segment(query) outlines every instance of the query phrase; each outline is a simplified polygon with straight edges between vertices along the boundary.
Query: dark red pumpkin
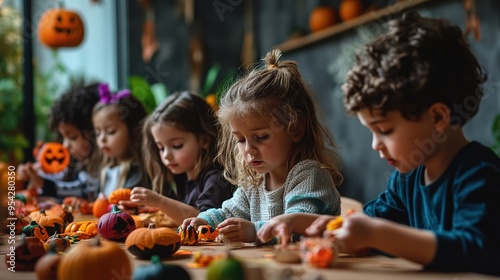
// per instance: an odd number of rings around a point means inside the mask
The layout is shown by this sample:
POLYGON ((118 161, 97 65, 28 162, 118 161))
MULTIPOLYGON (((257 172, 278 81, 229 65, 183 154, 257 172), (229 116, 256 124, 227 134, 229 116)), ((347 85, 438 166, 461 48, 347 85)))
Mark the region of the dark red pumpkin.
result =
POLYGON ((15 246, 14 255, 8 254, 5 255, 5 258, 8 268, 14 267, 12 268, 16 271, 33 271, 35 264, 46 252, 43 243, 38 238, 32 237, 28 237, 23 234, 20 241, 16 247, 15 246))
POLYGON ((182 245, 194 245, 198 243, 198 234, 196 230, 193 226, 190 225, 183 229, 182 230, 182 226, 179 226, 177 231, 180 236, 182 245))
POLYGON ((213 229, 210 225, 200 225, 197 230, 198 234, 198 239, 201 241, 207 241, 209 242, 214 241, 219 234, 219 232, 217 229, 213 229))
POLYGON ((48 142, 44 143, 38 152, 37 156, 37 160, 40 164, 42 170, 46 173, 58 173, 64 170, 68 167, 70 160, 70 155, 68 151, 62 144, 55 142, 48 142))
POLYGON ((38 24, 38 34, 40 42, 51 48, 66 47, 74 47, 80 45, 84 37, 84 28, 83 21, 77 13, 73 11, 62 9, 52 9, 47 11, 42 15, 38 24))
POLYGON ((131 215, 127 213, 120 210, 117 205, 113 205, 112 210, 108 213, 104 214, 98 221, 98 231, 101 237, 111 240, 118 241, 124 241, 129 234, 136 229, 134 220, 131 215))

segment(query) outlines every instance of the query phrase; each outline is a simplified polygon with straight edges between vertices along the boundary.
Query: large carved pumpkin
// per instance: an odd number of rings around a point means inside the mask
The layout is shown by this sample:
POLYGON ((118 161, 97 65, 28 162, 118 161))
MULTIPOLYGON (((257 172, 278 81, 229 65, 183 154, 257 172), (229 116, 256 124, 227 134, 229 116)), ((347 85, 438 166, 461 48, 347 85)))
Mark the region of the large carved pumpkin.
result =
POLYGON ((124 280, 131 279, 132 272, 132 268, 130 260, 125 251, 120 248, 117 244, 96 237, 95 239, 89 242, 80 242, 73 247, 69 251, 62 259, 58 267, 58 279, 85 280, 110 279, 122 279, 124 280))
POLYGON ((37 160, 40 164, 42 170, 46 173, 58 173, 64 170, 68 167, 70 160, 70 155, 68 151, 62 144, 55 142, 48 142, 43 144, 37 154, 37 160))
POLYGON ((120 210, 117 205, 113 205, 112 210, 108 213, 104 214, 98 221, 98 231, 101 237, 111 240, 118 241, 124 241, 129 234, 136 229, 134 220, 131 215, 127 213, 120 210))
POLYGON ((63 219, 56 215, 47 215, 45 211, 46 210, 41 210, 38 212, 34 212, 30 214, 30 217, 40 225, 46 228, 49 236, 50 236, 56 233, 62 233, 64 229, 64 223, 63 219))
POLYGON ((40 19, 38 26, 38 34, 40 42, 51 48, 66 47, 74 47, 80 45, 84 37, 84 28, 82 20, 76 12, 63 9, 52 9, 45 12, 40 19))
POLYGON ((125 246, 129 252, 141 259, 150 259, 153 255, 157 255, 161 258, 166 258, 171 256, 180 248, 181 242, 180 236, 174 231, 168 228, 155 228, 153 223, 150 223, 148 228, 142 228, 134 230, 133 232, 129 234, 125 241, 125 246))

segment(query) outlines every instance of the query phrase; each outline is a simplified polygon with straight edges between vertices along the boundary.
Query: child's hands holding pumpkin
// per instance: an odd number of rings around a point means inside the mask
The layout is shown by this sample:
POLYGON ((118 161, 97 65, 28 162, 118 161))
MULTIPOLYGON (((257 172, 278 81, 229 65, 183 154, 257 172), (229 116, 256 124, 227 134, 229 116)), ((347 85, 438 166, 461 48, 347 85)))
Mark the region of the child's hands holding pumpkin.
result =
POLYGON ((235 242, 239 241, 242 242, 255 242, 257 238, 255 227, 253 223, 245 219, 237 218, 230 218, 225 220, 216 227, 221 235, 222 234, 230 240, 228 241, 235 242))

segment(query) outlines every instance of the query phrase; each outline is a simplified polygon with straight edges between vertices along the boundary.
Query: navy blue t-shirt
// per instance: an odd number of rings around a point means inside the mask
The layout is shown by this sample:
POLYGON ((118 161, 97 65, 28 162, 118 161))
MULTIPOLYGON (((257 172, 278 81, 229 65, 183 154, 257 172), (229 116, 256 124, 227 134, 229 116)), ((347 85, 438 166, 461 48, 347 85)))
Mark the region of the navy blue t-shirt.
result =
POLYGON ((389 180, 387 189, 374 200, 367 203, 364 207, 364 212, 371 216, 383 218, 416 228, 433 231, 437 239, 437 251, 432 262, 427 267, 428 269, 439 270, 471 271, 496 275, 500 275, 500 158, 490 149, 477 142, 471 142, 459 152, 439 179, 428 185, 424 185, 424 175, 425 169, 423 165, 410 172, 405 174, 395 171, 389 180))

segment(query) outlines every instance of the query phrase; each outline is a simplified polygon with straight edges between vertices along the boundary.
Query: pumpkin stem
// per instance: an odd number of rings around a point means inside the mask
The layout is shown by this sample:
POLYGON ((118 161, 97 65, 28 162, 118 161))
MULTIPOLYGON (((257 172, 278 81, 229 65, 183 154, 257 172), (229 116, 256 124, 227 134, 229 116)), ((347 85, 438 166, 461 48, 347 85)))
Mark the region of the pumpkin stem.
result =
POLYGON ((119 208, 117 204, 113 204, 111 212, 112 213, 117 214, 115 213, 120 213, 122 212, 120 208, 119 208))
POLYGON ((149 229, 155 229, 155 223, 149 223, 148 228, 149 229))
POLYGON ((154 264, 158 264, 161 263, 160 258, 158 255, 153 255, 151 258, 151 262, 154 264))
POLYGON ((91 245, 93 246, 100 247, 101 245, 100 237, 98 236, 97 236, 91 241, 91 245))

